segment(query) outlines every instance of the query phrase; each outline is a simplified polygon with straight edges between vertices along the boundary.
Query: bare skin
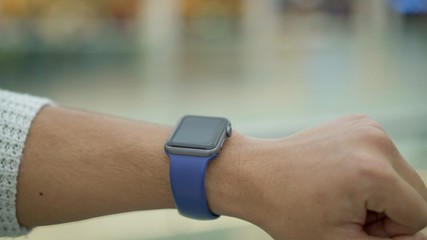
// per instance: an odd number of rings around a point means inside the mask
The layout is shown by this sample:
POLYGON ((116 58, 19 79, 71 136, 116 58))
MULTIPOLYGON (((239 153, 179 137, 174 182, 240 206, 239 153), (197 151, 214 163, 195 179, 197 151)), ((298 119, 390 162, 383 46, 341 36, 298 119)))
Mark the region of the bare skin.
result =
MULTIPOLYGON (((427 239, 420 232, 427 224, 427 190, 420 178, 402 157, 390 139, 378 123, 362 115, 354 115, 323 124, 283 139, 265 140, 246 137, 235 132, 228 141, 219 157, 209 165, 206 177, 206 191, 210 208, 216 213, 240 218, 258 225, 275 239, 358 240, 412 240, 427 239)), ((45 107, 38 115, 33 123, 26 145, 18 179, 17 210, 19 220, 22 225, 32 227, 73 221, 122 212, 153 209, 174 208, 169 179, 169 161, 162 147, 173 128, 126 120, 56 107, 45 107)))

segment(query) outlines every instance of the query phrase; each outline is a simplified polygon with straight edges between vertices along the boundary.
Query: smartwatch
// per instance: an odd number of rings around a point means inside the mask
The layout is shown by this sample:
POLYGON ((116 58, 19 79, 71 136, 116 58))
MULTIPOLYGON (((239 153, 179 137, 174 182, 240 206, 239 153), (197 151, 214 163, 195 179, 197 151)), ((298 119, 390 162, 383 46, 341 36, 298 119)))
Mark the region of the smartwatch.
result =
POLYGON ((219 217, 209 209, 206 197, 205 188, 205 175, 208 164, 218 156, 226 139, 231 136, 232 130, 230 121, 225 118, 187 115, 182 118, 178 124, 165 145, 165 150, 170 159, 170 181, 175 204, 180 214, 187 217, 195 219, 204 220, 215 219, 219 217))

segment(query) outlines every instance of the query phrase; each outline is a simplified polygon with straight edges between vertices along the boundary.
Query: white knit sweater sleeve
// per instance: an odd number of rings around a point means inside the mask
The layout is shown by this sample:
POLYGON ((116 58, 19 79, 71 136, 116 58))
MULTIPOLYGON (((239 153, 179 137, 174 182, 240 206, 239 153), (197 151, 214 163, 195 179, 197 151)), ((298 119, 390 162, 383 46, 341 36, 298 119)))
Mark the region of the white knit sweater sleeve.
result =
POLYGON ((14 93, 0 89, 0 236, 4 236, 13 237, 26 234, 30 230, 19 225, 16 214, 16 205, 17 181, 18 171, 27 135, 32 122, 38 111, 46 104, 51 104, 50 100, 23 94, 14 93))

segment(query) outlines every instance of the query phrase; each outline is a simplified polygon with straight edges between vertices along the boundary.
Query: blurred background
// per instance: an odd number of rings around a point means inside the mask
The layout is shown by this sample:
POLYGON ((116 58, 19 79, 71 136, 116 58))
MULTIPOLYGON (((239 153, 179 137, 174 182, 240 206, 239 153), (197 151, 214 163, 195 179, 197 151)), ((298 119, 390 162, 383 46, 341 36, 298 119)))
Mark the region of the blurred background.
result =
MULTIPOLYGON (((258 137, 283 137, 310 126, 351 113, 365 113, 382 123, 405 157, 419 172, 427 167, 427 0, 162 0, 0 0, 0 88, 50 97, 61 105, 95 111, 139 120, 173 125, 184 113, 227 116, 239 132, 258 137)), ((188 239, 270 239, 263 231, 240 220, 225 217, 213 222, 200 222, 182 218, 174 211, 162 210, 122 214, 55 226, 37 228, 24 239, 36 240, 143 239, 159 240, 188 239)))

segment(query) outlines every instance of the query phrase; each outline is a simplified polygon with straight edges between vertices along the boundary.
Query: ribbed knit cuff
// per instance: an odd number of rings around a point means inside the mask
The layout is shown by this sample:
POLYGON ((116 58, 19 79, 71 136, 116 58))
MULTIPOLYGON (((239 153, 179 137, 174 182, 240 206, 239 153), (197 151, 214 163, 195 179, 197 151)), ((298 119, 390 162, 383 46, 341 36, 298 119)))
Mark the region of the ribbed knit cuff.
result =
POLYGON ((20 94, 0 89, 0 236, 14 237, 27 234, 30 230, 19 225, 16 213, 16 205, 17 179, 19 167, 22 156, 25 143, 31 124, 38 111, 46 104, 54 104, 48 99, 32 96, 25 94, 20 94))

